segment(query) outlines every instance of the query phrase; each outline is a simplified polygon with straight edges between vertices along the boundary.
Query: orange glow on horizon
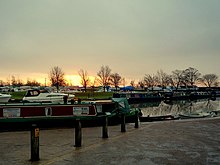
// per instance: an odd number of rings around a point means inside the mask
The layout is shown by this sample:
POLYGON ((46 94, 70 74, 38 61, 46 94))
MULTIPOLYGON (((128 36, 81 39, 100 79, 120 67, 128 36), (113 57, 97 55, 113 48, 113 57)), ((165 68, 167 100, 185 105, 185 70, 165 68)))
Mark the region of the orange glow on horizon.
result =
MULTIPOLYGON (((67 82, 68 82, 70 86, 82 86, 81 81, 81 77, 78 75, 65 75, 65 78, 67 82)), ((93 76, 89 76, 90 81, 94 81, 95 78, 93 76)))
POLYGON ((81 79, 79 75, 65 75, 65 78, 69 85, 72 86, 81 86, 81 82, 80 84, 81 79))

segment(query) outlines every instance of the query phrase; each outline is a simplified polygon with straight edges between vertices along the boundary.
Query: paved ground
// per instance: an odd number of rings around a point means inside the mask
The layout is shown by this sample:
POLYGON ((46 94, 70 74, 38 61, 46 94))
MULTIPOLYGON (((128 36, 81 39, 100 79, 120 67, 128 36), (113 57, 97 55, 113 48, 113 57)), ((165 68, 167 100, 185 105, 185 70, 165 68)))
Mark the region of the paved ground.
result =
POLYGON ((74 164, 91 165, 89 164, 98 165, 124 165, 135 164, 139 165, 174 164, 189 164, 214 165, 220 164, 220 118, 215 118, 211 119, 167 121, 163 122, 141 123, 139 128, 135 129, 133 124, 126 124, 126 133, 121 133, 121 125, 108 127, 109 139, 102 139, 102 127, 88 128, 82 128, 83 134, 82 147, 78 148, 74 147, 74 129, 63 129, 41 130, 40 133, 40 161, 34 162, 30 161, 30 131, 14 132, 0 132, 0 165, 15 164, 32 164, 61 165, 70 165, 74 164))

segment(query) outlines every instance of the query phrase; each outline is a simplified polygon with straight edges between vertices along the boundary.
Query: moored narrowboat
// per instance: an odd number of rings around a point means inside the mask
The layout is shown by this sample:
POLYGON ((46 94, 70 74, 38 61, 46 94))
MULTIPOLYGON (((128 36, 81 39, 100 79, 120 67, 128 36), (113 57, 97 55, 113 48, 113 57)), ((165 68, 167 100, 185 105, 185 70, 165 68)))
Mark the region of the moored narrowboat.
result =
POLYGON ((164 97, 158 92, 118 92, 120 93, 115 93, 113 94, 113 98, 127 98, 129 104, 138 103, 152 101, 162 101, 164 97))
POLYGON ((126 99, 115 100, 110 102, 90 102, 78 104, 62 104, 40 103, 34 103, 0 104, 0 130, 23 129, 29 129, 32 123, 37 124, 40 128, 57 127, 75 127, 75 119, 80 119, 83 127, 98 126, 102 125, 104 117, 108 116, 109 120, 109 125, 120 124, 120 120, 121 114, 125 114, 131 123, 135 118, 135 113, 136 109, 131 109, 126 99))

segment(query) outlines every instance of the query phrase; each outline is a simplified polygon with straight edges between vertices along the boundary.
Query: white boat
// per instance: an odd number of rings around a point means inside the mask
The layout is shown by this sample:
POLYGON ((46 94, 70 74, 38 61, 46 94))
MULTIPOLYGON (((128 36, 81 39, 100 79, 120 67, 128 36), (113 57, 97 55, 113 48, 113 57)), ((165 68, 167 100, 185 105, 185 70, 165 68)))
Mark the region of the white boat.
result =
POLYGON ((0 92, 0 101, 1 103, 5 103, 9 101, 11 99, 11 95, 9 94, 1 94, 0 92))
POLYGON ((67 102, 72 100, 73 98, 74 100, 75 95, 66 94, 64 93, 49 92, 46 90, 42 90, 35 89, 31 90, 28 90, 22 100, 24 102, 41 102, 54 103, 58 103, 58 104, 67 102))

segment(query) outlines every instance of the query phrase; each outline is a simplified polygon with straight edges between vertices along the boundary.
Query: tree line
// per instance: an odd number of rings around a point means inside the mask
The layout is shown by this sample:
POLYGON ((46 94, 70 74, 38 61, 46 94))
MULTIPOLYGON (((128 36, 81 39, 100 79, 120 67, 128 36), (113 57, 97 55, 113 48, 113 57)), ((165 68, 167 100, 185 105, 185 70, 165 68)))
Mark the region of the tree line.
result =
MULTIPOLYGON (((190 86, 192 87, 198 84, 208 87, 217 87, 219 84, 217 75, 212 73, 203 75, 195 68, 191 67, 188 68, 183 70, 175 70, 170 74, 166 73, 162 70, 157 71, 156 74, 145 74, 142 80, 140 80, 136 85, 134 80, 133 79, 130 83, 131 86, 135 87, 135 86, 143 89, 147 87, 147 88, 156 86, 161 87, 171 86, 176 88, 176 89, 181 86, 186 86, 184 87, 190 86)), ((116 72, 112 72, 112 71, 109 66, 105 66, 103 65, 97 73, 97 74, 93 82, 90 79, 87 71, 82 69, 79 70, 78 73, 81 79, 81 84, 84 88, 86 92, 86 90, 88 86, 93 87, 98 83, 99 85, 103 86, 103 90, 106 91, 107 86, 113 86, 117 90, 121 84, 122 85, 125 86, 125 78, 123 78, 120 74, 116 72)), ((57 67, 52 68, 49 77, 53 85, 59 88, 59 86, 63 86, 65 85, 64 76, 64 72, 62 72, 61 68, 57 67)))
MULTIPOLYGON (((143 78, 136 83, 133 79, 129 84, 134 87, 138 87, 143 89, 157 86, 162 87, 171 86, 177 88, 181 86, 186 86, 184 87, 190 86, 192 87, 199 84, 199 85, 209 87, 216 87, 219 85, 218 76, 212 73, 203 75, 195 68, 191 67, 183 70, 175 70, 170 74, 165 73, 163 70, 159 70, 154 74, 145 74, 143 78)), ((102 85, 104 92, 108 86, 113 86, 117 91, 120 85, 125 86, 126 83, 124 78, 117 72, 112 72, 111 67, 102 65, 97 74, 93 80, 91 80, 89 75, 87 71, 83 69, 78 70, 78 74, 80 77, 80 84, 84 87, 85 91, 89 86, 93 88, 97 85, 102 85)), ((68 83, 65 79, 65 74, 60 66, 56 66, 50 69, 48 76, 50 83, 51 81, 51 86, 55 86, 59 91, 59 87, 68 85, 68 83)), ((11 81, 11 86, 20 86, 24 85, 33 86, 40 86, 41 84, 35 80, 28 79, 26 83, 23 83, 21 79, 16 79, 15 76, 12 76, 11 81)), ((0 86, 3 86, 5 83, 0 79, 0 86)))

